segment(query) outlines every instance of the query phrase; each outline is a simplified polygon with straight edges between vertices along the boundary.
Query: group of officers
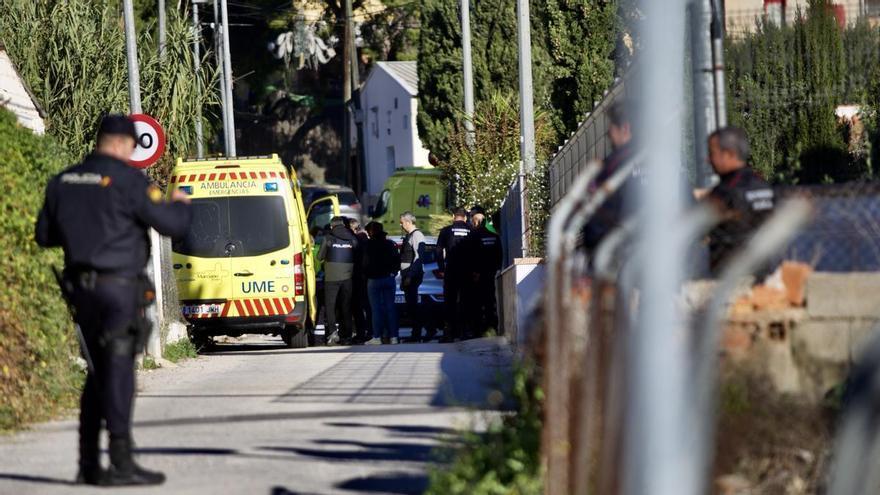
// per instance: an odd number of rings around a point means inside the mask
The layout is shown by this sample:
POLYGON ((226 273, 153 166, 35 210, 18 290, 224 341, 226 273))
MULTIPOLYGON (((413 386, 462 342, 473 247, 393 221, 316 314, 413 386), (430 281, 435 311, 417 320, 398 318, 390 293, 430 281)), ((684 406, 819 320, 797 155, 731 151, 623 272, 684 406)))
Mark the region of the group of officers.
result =
MULTIPOLYGON (((702 203, 713 209, 720 220, 687 260, 691 276, 699 278, 717 276, 731 259, 745 244, 757 228, 769 217, 775 205, 774 189, 749 166, 750 146, 748 136, 742 128, 724 126, 708 136, 708 162, 719 179, 711 189, 699 189, 683 194, 685 202, 691 204, 702 203)), ((593 215, 583 231, 584 246, 589 253, 593 253, 609 233, 618 228, 636 211, 642 187, 651 180, 650 163, 638 164, 618 188, 610 194, 593 215)), ((603 161, 601 169, 589 186, 591 193, 603 188, 613 176, 635 157, 634 127, 631 121, 631 102, 622 101, 611 106, 607 114, 612 151, 603 161)), ((764 267, 755 275, 762 275, 768 268, 764 267)))
MULTIPOLYGON (((356 219, 334 216, 322 240, 317 259, 323 264, 324 280, 325 342, 329 345, 399 343, 399 323, 394 302, 397 286, 395 280, 400 275, 399 289, 403 293, 406 311, 412 326, 412 333, 407 342, 427 342, 436 338, 437 322, 428 320, 437 316, 421 303, 420 288, 424 280, 428 256, 428 241, 417 225, 416 215, 407 211, 400 216, 400 226, 404 235, 399 246, 388 240, 381 224, 371 221, 363 230, 356 219)), ((502 249, 500 237, 491 229, 485 210, 476 205, 468 212, 463 207, 453 210, 453 223, 440 231, 436 246, 437 269, 432 274, 443 280, 444 312, 442 343, 485 335, 486 331, 498 328, 495 277, 502 264, 502 249)))

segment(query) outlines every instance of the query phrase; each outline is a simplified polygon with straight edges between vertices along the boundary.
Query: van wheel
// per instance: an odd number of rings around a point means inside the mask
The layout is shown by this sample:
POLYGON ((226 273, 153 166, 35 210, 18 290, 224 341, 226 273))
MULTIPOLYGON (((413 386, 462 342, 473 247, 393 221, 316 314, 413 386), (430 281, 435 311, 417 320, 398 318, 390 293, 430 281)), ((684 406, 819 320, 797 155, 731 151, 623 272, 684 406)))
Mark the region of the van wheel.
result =
POLYGON ((293 326, 287 326, 282 334, 283 341, 288 348, 300 349, 308 347, 308 333, 306 330, 293 326))

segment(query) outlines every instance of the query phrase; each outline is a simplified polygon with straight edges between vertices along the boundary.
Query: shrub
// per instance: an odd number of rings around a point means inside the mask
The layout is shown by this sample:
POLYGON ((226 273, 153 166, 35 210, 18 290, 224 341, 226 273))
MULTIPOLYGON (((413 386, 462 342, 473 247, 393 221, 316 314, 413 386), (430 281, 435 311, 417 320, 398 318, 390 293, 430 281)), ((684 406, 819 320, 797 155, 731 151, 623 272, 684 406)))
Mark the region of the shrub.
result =
POLYGON ((0 200, 0 248, 7 255, 0 258, 0 372, 0 430, 17 427, 24 423, 46 418, 65 408, 73 407, 83 375, 76 367, 73 357, 78 350, 68 312, 53 278, 51 267, 62 263, 61 250, 42 250, 33 241, 34 223, 42 203, 44 187, 49 177, 69 164, 69 155, 51 139, 34 135, 31 131, 18 125, 15 116, 0 107, 0 185, 4 192, 0 200))
POLYGON ((467 433, 462 440, 462 445, 448 451, 454 461, 447 467, 435 469, 430 476, 430 485, 426 493, 430 495, 450 495, 457 494, 480 495, 540 495, 543 491, 541 472, 541 441, 543 392, 533 384, 533 366, 523 365, 514 370, 513 396, 517 403, 517 412, 492 421, 484 433, 467 433))

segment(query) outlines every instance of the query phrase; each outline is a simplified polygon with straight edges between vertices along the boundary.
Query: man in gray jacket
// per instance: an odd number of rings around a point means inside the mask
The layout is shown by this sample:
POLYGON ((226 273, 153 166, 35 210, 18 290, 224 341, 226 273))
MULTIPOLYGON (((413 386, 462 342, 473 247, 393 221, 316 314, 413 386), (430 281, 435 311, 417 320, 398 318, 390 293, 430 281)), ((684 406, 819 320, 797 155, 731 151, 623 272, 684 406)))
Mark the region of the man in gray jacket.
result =
POLYGON ((412 321, 412 332, 409 342, 421 342, 422 320, 418 305, 419 301, 419 288, 423 280, 424 273, 423 262, 423 257, 425 250, 425 236, 416 226, 416 216, 410 212, 404 212, 400 218, 400 226, 406 234, 402 241, 400 273, 401 277, 401 290, 404 294, 407 313, 412 321))
POLYGON ((352 317, 351 306, 353 286, 352 280, 356 261, 356 252, 358 245, 358 240, 351 230, 345 227, 344 218, 338 216, 331 218, 330 225, 331 230, 324 238, 317 257, 322 261, 324 267, 325 323, 326 340, 328 344, 341 343, 346 346, 352 344, 352 317), (337 312, 340 317, 338 332, 336 328, 337 321, 337 312))

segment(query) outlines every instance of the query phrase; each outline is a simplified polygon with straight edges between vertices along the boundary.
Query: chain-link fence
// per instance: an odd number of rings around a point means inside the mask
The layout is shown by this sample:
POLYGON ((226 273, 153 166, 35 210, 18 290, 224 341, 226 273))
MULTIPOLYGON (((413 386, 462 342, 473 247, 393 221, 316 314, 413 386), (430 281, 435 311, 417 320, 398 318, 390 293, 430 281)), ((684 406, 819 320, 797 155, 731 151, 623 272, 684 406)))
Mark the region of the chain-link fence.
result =
POLYGON ((609 122, 607 116, 608 109, 617 101, 627 96, 627 80, 632 77, 633 72, 629 71, 623 78, 618 78, 600 101, 572 135, 559 149, 550 162, 549 173, 551 205, 556 205, 570 189, 572 184, 586 167, 589 161, 595 159, 602 159, 611 153, 612 147, 608 132, 609 122))

